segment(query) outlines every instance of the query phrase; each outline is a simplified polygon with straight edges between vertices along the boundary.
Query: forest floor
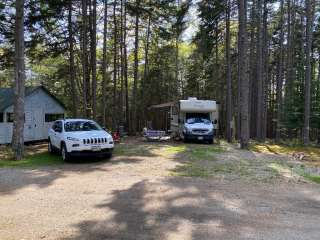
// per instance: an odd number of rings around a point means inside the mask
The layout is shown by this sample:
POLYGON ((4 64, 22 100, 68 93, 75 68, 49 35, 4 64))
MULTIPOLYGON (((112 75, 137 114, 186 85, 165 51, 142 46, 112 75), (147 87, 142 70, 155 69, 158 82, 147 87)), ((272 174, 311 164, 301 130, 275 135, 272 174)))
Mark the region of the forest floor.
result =
POLYGON ((316 149, 299 149, 273 145, 254 144, 250 151, 240 150, 234 145, 223 142, 215 145, 187 144, 172 142, 148 143, 138 139, 129 138, 117 146, 113 158, 109 160, 92 161, 88 159, 71 163, 63 163, 57 155, 47 155, 45 145, 27 147, 28 155, 25 164, 19 165, 2 164, 0 159, 0 239, 160 239, 318 239, 320 232, 318 225, 320 218, 320 189, 318 184, 319 168, 316 149), (293 157, 295 152, 305 150, 307 156, 301 160, 293 157), (50 158, 49 165, 43 166, 38 162, 45 161, 50 158))

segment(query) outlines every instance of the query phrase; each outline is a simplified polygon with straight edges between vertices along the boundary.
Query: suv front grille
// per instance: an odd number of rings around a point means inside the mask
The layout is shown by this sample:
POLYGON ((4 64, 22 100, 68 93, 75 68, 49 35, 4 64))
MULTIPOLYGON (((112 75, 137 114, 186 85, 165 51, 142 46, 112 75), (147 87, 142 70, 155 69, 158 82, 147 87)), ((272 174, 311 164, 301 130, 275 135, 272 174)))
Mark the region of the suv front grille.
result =
POLYGON ((193 128, 192 133, 197 134, 204 134, 208 133, 209 130, 207 129, 194 129, 193 128))
POLYGON ((107 138, 90 138, 86 139, 83 139, 83 144, 87 144, 85 145, 92 144, 103 144, 108 143, 108 142, 107 138))

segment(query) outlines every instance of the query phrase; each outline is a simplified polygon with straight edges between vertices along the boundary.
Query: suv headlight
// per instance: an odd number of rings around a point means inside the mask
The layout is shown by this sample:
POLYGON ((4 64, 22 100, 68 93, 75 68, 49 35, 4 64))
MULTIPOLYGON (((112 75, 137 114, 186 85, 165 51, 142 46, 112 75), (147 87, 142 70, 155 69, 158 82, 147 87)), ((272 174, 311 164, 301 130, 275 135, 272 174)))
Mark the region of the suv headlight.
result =
POLYGON ((71 137, 67 137, 67 140, 72 141, 77 141, 75 142, 80 141, 80 139, 71 137))

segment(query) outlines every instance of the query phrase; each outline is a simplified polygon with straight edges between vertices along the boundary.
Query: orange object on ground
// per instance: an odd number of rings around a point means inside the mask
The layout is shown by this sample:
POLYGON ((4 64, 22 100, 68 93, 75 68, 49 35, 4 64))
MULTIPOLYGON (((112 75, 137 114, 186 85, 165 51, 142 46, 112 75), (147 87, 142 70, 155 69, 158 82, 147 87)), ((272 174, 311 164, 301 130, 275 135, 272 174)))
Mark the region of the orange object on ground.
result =
POLYGON ((120 142, 120 136, 119 132, 114 132, 112 135, 114 142, 117 142, 115 143, 120 142))

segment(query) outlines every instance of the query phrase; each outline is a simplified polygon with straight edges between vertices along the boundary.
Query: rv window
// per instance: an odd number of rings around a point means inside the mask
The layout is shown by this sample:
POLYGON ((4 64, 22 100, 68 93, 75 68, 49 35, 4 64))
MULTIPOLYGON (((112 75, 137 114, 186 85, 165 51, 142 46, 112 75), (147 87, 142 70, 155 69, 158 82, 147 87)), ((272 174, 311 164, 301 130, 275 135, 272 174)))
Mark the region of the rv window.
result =
POLYGON ((45 114, 45 122, 53 122, 59 119, 63 119, 64 118, 64 114, 45 114))
POLYGON ((197 118, 210 120, 210 114, 208 113, 186 113, 186 120, 193 118, 197 118))
POLYGON ((4 114, 2 113, 0 113, 0 122, 3 122, 4 120, 4 114))

